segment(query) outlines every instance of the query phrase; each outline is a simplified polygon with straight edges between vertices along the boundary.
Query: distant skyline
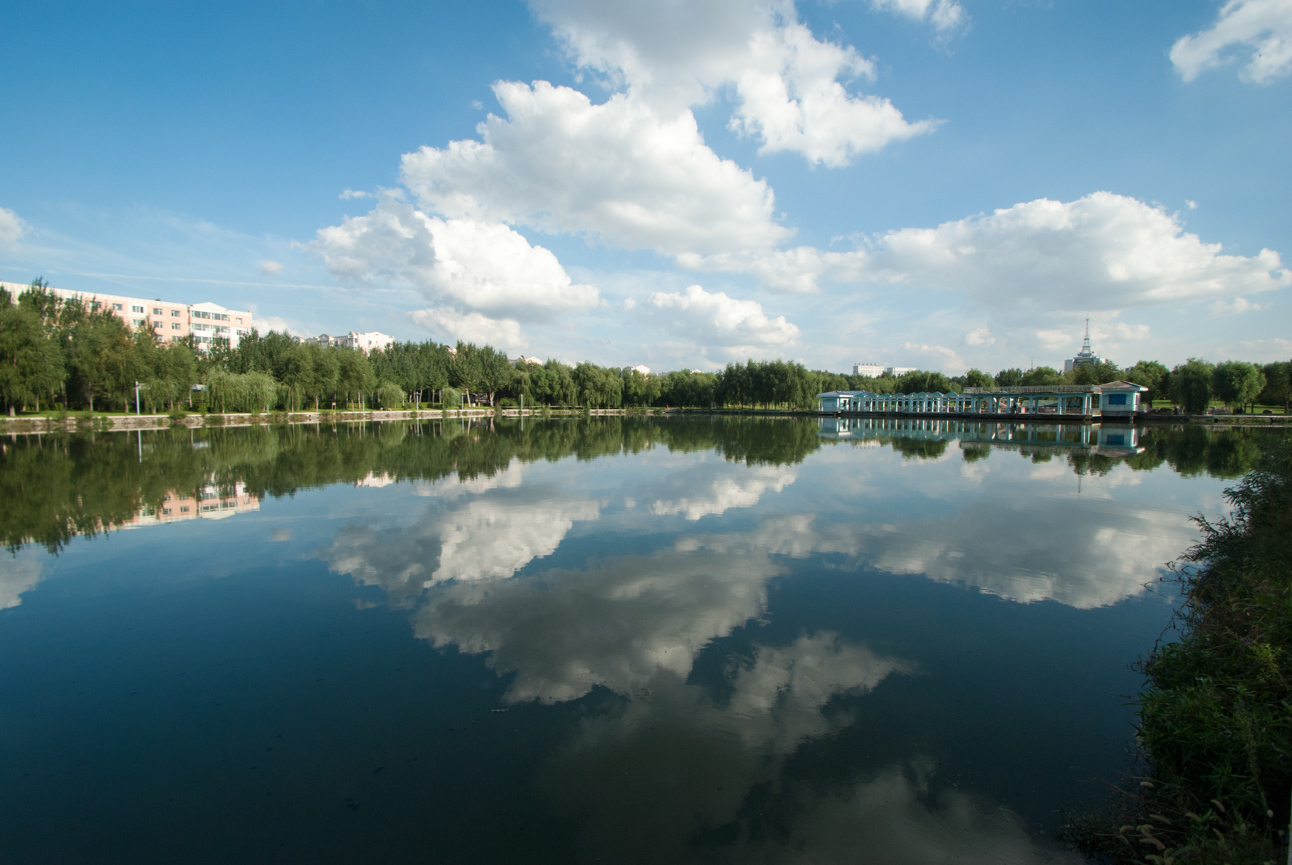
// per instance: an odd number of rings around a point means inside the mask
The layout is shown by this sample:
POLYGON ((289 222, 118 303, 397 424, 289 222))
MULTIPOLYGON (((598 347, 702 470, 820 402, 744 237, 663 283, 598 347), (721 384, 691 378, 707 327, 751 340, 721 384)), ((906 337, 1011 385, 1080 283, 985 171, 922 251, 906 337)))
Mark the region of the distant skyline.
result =
POLYGON ((305 334, 379 330, 401 339, 476 340, 516 354, 667 370, 777 357, 845 373, 858 361, 947 371, 1061 364, 1079 350, 1087 317, 1096 353, 1117 362, 1292 358, 1292 186, 1286 153, 1292 137, 1292 0, 890 0, 661 2, 535 0, 473 3, 9 4, 0 17, 11 50, 0 92, 0 280, 23 282, 42 275, 57 287, 251 308, 259 325, 305 334))

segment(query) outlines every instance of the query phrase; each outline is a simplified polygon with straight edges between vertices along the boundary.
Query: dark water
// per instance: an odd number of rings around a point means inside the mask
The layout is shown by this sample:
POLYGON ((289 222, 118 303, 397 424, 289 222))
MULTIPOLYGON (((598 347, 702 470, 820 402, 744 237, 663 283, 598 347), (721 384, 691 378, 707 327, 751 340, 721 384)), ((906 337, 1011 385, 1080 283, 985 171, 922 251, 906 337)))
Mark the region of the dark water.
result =
POLYGON ((1257 434, 1162 429, 1114 438, 1093 428, 840 424, 809 421, 595 419, 468 426, 446 423, 13 438, 0 445, 0 529, 13 554, 0 559, 0 862, 1065 862, 1051 838, 1063 809, 1082 808, 1126 765, 1137 677, 1127 666, 1151 647, 1169 621, 1173 598, 1154 578, 1196 537, 1188 516, 1222 510, 1222 489, 1256 461, 1268 441, 1257 434))

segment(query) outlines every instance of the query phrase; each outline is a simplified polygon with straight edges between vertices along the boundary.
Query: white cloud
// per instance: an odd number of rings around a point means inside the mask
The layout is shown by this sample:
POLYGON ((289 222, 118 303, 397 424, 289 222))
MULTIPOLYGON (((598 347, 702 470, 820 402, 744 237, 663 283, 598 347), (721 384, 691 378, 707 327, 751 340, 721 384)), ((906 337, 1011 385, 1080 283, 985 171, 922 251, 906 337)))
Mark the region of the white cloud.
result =
POLYGON ((581 92, 539 81, 531 85, 502 81, 493 88, 508 117, 490 116, 478 126, 482 140, 453 141, 444 149, 424 147, 403 157, 403 179, 425 209, 458 218, 525 224, 550 232, 586 233, 610 244, 630 248, 647 248, 668 254, 697 250, 709 252, 774 246, 790 233, 773 221, 773 196, 766 183, 707 148, 689 110, 666 120, 641 101, 619 94, 596 106, 581 92))
POLYGON ((1034 337, 1047 349, 1053 351, 1067 348, 1074 343, 1075 337, 1059 329, 1037 329, 1034 337))
POLYGON ((1192 81, 1204 70, 1233 62, 1238 56, 1250 53, 1250 59, 1240 72, 1240 78, 1251 83, 1266 84, 1292 72, 1292 3, 1287 0, 1230 0, 1221 7, 1217 20, 1209 29, 1182 37, 1173 45, 1170 54, 1172 62, 1184 81, 1192 81))
POLYGON ((291 325, 284 318, 277 316, 269 316, 256 313, 254 318, 256 330, 262 334, 266 334, 270 332, 280 332, 300 337, 309 336, 307 332, 291 325))
POLYGON ((758 301, 734 299, 722 292, 707 293, 700 285, 692 285, 683 293, 652 292, 643 308, 654 319, 673 332, 709 344, 723 345, 733 349, 762 349, 792 345, 800 336, 799 328, 782 317, 768 318, 758 301))
POLYGON ((776 265, 768 265, 753 255, 686 259, 688 265, 762 274, 772 270, 781 286, 792 283, 792 266, 799 265, 801 283, 814 284, 820 278, 843 282, 888 282, 964 292, 978 307, 994 307, 1018 317, 1060 311, 1116 310, 1131 306, 1226 298, 1292 286, 1292 275, 1276 252, 1265 248, 1255 256, 1225 255, 1220 244, 1210 244, 1185 231, 1175 216, 1136 199, 1107 192, 1097 192, 1070 203, 1041 199, 928 228, 908 228, 889 232, 862 249, 845 253, 824 253, 807 247, 771 256, 776 265))
POLYGON ((27 230, 27 224, 13 211, 0 206, 0 246, 11 246, 16 244, 25 234, 27 230))
POLYGON ((1260 311, 1266 307, 1253 303, 1242 297, 1236 297, 1231 300, 1217 300, 1211 306, 1212 315, 1225 315, 1238 314, 1250 311, 1260 311))
MULTIPOLYGON (((630 95, 668 114, 708 101, 723 86, 734 85, 738 102, 732 127, 762 138, 765 151, 795 150, 814 163, 843 166, 856 155, 876 151, 890 142, 931 131, 931 122, 908 123, 888 99, 849 93, 839 79, 874 78, 874 63, 858 54, 854 48, 816 39, 797 17, 793 2, 782 0, 722 0, 706 3, 641 3, 630 0, 534 0, 535 12, 551 25, 577 65, 604 74, 612 85, 626 87, 630 95)), ((959 7, 949 0, 938 0, 933 10, 942 9, 937 21, 947 21, 959 7)))
POLYGON ((501 674, 515 673, 505 696, 512 701, 540 700, 549 703, 577 699, 599 685, 623 694, 631 693, 663 672, 685 679, 701 649, 766 610, 766 583, 782 569, 764 557, 718 556, 703 551, 686 553, 664 551, 653 556, 619 556, 587 570, 547 570, 541 580, 509 580, 490 583, 487 592, 470 583, 455 583, 437 591, 414 616, 414 633, 438 646, 454 644, 464 653, 493 653, 489 663, 501 674))
POLYGON ((732 508, 754 507, 768 491, 779 492, 797 479, 797 471, 785 466, 747 466, 742 464, 706 463, 660 479, 642 491, 643 497, 654 497, 649 511, 657 515, 684 514, 687 520, 698 520, 707 515, 719 515, 732 508))
POLYGON ((413 321, 449 343, 460 341, 492 346, 510 351, 525 347, 527 343, 521 332, 519 322, 513 319, 492 319, 478 312, 463 313, 447 308, 429 308, 412 312, 410 316, 413 321))
POLYGON ((364 191, 359 191, 347 188, 338 197, 342 200, 373 198, 377 197, 372 193, 364 191))
POLYGON ((891 101, 874 96, 854 96, 837 80, 841 76, 874 78, 874 64, 859 55, 854 49, 816 40, 802 23, 789 23, 774 30, 757 33, 751 42, 749 64, 736 76, 736 90, 742 100, 730 124, 733 130, 762 139, 761 153, 792 151, 800 153, 810 162, 835 167, 847 165, 855 156, 878 151, 889 143, 931 132, 937 124, 931 120, 909 123, 891 101))
POLYGON ((442 219, 428 215, 391 196, 384 196, 368 215, 346 218, 342 224, 321 229, 309 247, 322 257, 329 270, 340 278, 361 282, 392 280, 419 288, 430 297, 447 299, 487 313, 522 314, 533 317, 591 308, 600 302, 595 286, 574 284, 552 252, 540 246, 531 246, 524 237, 504 224, 467 218, 442 219))
POLYGON ((18 606, 21 602, 21 596, 36 586, 43 576, 43 565, 41 559, 35 554, 24 553, 20 555, 7 555, 0 557, 0 610, 18 606))
POLYGON ((280 273, 284 270, 284 265, 278 261, 270 260, 266 260, 259 263, 260 271, 263 275, 275 275, 280 273))
POLYGON ((964 343, 973 347, 981 347, 993 345, 996 341, 988 327, 981 327, 972 330, 964 336, 964 343))
POLYGON ((968 367, 953 349, 943 346, 905 342, 900 348, 909 356, 916 356, 930 359, 936 362, 933 368, 946 370, 956 375, 968 367))
POLYGON ((941 32, 953 31, 964 24, 967 18, 963 8, 956 0, 870 0, 870 4, 873 9, 891 12, 918 21, 927 21, 941 32))
POLYGON ((535 507, 532 502, 479 499, 450 514, 441 526, 439 564, 427 584, 452 580, 478 580, 508 578, 533 560, 553 553, 576 521, 597 520, 600 510, 594 501, 545 501, 541 507, 535 507))

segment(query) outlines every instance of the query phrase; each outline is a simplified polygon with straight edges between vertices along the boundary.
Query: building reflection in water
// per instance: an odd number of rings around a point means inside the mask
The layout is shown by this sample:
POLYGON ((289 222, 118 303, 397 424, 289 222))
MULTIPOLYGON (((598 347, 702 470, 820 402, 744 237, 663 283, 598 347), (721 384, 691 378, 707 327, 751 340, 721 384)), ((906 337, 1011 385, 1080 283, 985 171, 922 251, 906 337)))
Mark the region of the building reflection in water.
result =
POLYGON ((139 528, 197 519, 222 519, 243 513, 260 511, 260 497, 246 491, 245 483, 237 482, 230 488, 222 489, 214 484, 208 484, 195 494, 185 494, 175 490, 166 493, 159 507, 143 506, 135 516, 115 528, 124 529, 139 528))

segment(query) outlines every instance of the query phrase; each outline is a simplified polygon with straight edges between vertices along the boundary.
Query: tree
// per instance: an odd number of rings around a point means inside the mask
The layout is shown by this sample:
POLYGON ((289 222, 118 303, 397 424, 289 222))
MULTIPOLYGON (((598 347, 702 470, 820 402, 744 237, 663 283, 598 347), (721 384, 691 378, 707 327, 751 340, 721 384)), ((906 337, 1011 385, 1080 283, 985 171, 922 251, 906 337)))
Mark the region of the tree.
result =
POLYGON ((1229 408, 1236 405, 1241 406, 1252 402, 1265 386, 1264 376, 1260 369, 1253 364, 1237 361, 1228 361, 1219 364, 1213 369, 1212 387, 1213 393, 1229 408))
POLYGON ((1056 386, 1062 384, 1062 375, 1056 370, 1049 367, 1044 366, 1033 368, 1022 375, 1021 386, 1056 386))
POLYGON ((1268 405, 1283 404, 1285 414, 1288 413, 1289 398, 1292 397, 1292 362, 1275 362, 1263 366, 1262 371, 1266 379, 1266 384, 1257 398, 1258 403, 1268 405))
POLYGON ((1190 414, 1200 414, 1205 413, 1211 398, 1212 378, 1214 368, 1212 364, 1198 358, 1190 358, 1186 363, 1176 366, 1171 372, 1170 383, 1172 399, 1190 414))
POLYGON ((991 376, 984 372, 975 368, 971 368, 966 372, 962 378, 964 387, 985 388, 990 388, 996 383, 991 376))
POLYGON ((131 335, 122 321, 110 312, 99 310, 88 313, 72 327, 68 335, 70 364, 75 381, 93 412, 96 398, 103 398, 114 393, 122 393, 127 384, 138 380, 137 356, 131 335))
POLYGON ((379 407, 384 410, 391 410, 400 408, 405 401, 405 395, 397 384, 388 381, 381 384, 377 390, 376 395, 379 407))
POLYGON ((1145 397, 1145 401, 1150 404, 1154 400, 1169 398, 1168 383, 1169 371, 1162 363, 1155 361, 1145 361, 1141 360, 1133 367, 1122 372, 1122 378, 1127 381, 1150 388, 1145 397))
POLYGON ((56 344, 46 337, 39 317, 31 309, 7 304, 7 295, 0 311, 0 398, 7 407, 11 417, 17 408, 34 402, 38 410, 41 397, 52 398, 61 386, 64 376, 63 360, 56 344))
POLYGON ((997 386, 1004 387, 1021 386, 1024 376, 1024 371, 1018 368, 1011 368, 999 371, 995 377, 995 382, 997 386))

